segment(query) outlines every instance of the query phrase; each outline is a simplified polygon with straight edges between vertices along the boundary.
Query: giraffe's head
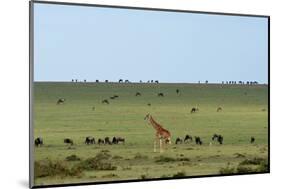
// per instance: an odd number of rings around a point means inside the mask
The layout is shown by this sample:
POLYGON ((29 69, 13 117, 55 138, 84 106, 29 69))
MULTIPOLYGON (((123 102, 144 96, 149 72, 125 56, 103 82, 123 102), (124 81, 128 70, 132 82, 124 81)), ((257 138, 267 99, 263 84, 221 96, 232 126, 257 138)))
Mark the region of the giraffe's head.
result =
POLYGON ((148 120, 150 115, 149 112, 144 118, 144 120, 148 120))

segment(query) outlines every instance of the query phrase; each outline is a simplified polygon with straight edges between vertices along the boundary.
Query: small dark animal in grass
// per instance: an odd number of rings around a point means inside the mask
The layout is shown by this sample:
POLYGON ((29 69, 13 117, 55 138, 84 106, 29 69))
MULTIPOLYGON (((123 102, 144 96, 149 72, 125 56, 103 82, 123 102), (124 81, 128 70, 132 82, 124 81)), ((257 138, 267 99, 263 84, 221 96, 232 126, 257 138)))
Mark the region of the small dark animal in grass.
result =
POLYGON ((212 138, 213 141, 216 141, 220 143, 218 144, 223 144, 223 136, 222 135, 214 134, 212 138))
POLYGON ((149 106, 151 106, 151 103, 146 104, 149 106))
POLYGON ((74 144, 72 139, 66 138, 65 140, 64 138, 64 143, 72 145, 74 144))
POLYGON ((118 98, 119 96, 118 95, 114 95, 114 98, 118 98))
POLYGON ((65 100, 64 98, 60 98, 59 100, 58 98, 57 105, 62 104, 66 101, 65 100))
POLYGON ((180 90, 178 89, 176 89, 176 93, 179 94, 180 90))
POLYGON ((106 142, 102 139, 98 139, 98 144, 101 145, 99 144, 104 144, 106 142))
POLYGON ((113 96, 109 98, 112 99, 112 100, 116 98, 113 96))
POLYGON ((95 138, 88 136, 87 138, 86 136, 85 143, 85 144, 89 145, 90 144, 95 144, 95 138))
POLYGON ((112 144, 109 137, 105 137, 104 143, 106 144, 110 144, 111 145, 112 144))
POLYGON ((184 141, 180 138, 177 138, 175 142, 175 144, 182 144, 183 142, 184 141))
POLYGON ((136 92, 135 96, 141 96, 141 93, 140 92, 136 92))
POLYGON ((107 99, 103 99, 105 100, 102 100, 102 104, 109 104, 109 101, 107 99))
POLYGON ((218 139, 219 144, 223 144, 223 136, 221 135, 219 135, 217 141, 218 139))
POLYGON ((164 97, 164 94, 162 93, 158 93, 158 97, 164 97))
POLYGON ((185 143, 190 141, 191 143, 193 140, 192 136, 188 135, 186 135, 184 141, 185 143))
POLYGON ((255 138, 253 137, 251 137, 251 141, 250 139, 251 144, 255 142, 255 138))
POLYGON ((113 137, 112 142, 112 144, 118 144, 122 142, 124 145, 125 143, 125 138, 117 137, 113 137))
POLYGON ((155 83, 159 83, 159 81, 157 80, 155 80, 155 83))
POLYGON ((203 143, 200 137, 195 136, 195 143, 199 145, 202 145, 203 143))
POLYGON ((217 112, 219 112, 223 110, 221 109, 223 108, 219 107, 217 108, 217 112))
POLYGON ((191 113, 195 113, 195 112, 199 111, 199 109, 194 107, 191 109, 191 113))
POLYGON ((42 146, 43 144, 43 139, 41 137, 37 137, 39 138, 36 138, 34 142, 36 147, 42 146))
POLYGON ((218 134, 214 134, 212 138, 213 141, 217 140, 217 139, 219 135, 218 134))

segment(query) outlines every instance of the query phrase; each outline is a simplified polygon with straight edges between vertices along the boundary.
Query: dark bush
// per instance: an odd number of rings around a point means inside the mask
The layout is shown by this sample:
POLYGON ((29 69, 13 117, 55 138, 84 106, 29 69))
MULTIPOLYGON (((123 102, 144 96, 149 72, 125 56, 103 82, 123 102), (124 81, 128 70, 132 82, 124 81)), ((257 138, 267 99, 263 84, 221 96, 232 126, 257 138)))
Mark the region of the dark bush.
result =
POLYGON ((51 176, 49 177, 55 176, 59 176, 63 177, 68 176, 79 176, 82 174, 82 170, 76 167, 70 168, 66 166, 64 162, 60 161, 52 161, 48 159, 44 160, 38 161, 35 161, 34 168, 35 177, 37 178, 40 177, 46 177, 51 176))
POLYGON ((171 177, 176 178, 185 177, 186 176, 185 172, 181 171, 179 172, 178 172, 171 177))
POLYGON ((77 156, 73 154, 73 155, 68 156, 64 159, 67 161, 80 161, 81 159, 77 156))

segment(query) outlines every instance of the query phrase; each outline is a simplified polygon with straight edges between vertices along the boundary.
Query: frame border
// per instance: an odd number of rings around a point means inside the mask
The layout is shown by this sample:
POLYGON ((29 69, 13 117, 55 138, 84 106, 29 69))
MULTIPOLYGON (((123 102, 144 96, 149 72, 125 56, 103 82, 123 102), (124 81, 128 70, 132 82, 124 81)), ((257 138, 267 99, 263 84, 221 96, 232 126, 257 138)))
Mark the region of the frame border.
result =
POLYGON ((235 13, 218 12, 200 11, 191 10, 175 9, 155 8, 126 6, 116 5, 96 4, 82 3, 62 2, 52 1, 30 0, 29 3, 29 188, 48 188, 57 187, 78 186, 91 185, 108 184, 121 183, 140 182, 151 181, 174 180, 196 178, 205 178, 218 177, 247 175, 270 174, 270 16, 266 15, 235 13), (191 176, 187 176, 179 178, 170 178, 172 177, 164 178, 138 179, 107 181, 87 182, 75 183, 63 184, 41 185, 34 185, 34 161, 33 157, 34 153, 33 140, 34 142, 33 127, 33 96, 34 56, 34 4, 60 5, 73 6, 95 7, 104 8, 113 8, 135 10, 155 11, 172 12, 184 13, 205 14, 214 15, 233 16, 248 17, 267 18, 268 29, 267 30, 268 34, 267 38, 268 42, 268 52, 267 50, 268 58, 268 122, 268 172, 252 172, 246 173, 224 174, 203 175, 191 176))

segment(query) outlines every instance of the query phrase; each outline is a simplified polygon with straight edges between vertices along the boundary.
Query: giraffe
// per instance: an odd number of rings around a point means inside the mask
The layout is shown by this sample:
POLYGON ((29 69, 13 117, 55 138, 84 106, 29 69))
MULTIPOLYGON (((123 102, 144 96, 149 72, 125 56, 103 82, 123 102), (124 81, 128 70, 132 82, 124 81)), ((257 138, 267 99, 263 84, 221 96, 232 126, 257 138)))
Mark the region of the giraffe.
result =
POLYGON ((156 122, 150 114, 147 114, 144 119, 148 121, 149 125, 150 123, 156 131, 155 135, 154 144, 154 152, 156 152, 157 141, 158 142, 159 142, 160 153, 163 152, 162 145, 162 141, 164 138, 164 144, 168 144, 167 143, 171 144, 171 135, 169 131, 163 128, 160 124, 156 122))

